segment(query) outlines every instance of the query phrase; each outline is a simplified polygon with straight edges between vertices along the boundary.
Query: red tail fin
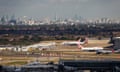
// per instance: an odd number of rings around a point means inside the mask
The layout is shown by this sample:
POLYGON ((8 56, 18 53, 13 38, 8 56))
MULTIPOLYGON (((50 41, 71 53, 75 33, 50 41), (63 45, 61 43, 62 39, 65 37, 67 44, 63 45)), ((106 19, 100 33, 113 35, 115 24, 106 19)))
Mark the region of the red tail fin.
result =
POLYGON ((85 44, 88 44, 88 38, 86 36, 85 40, 85 44))
POLYGON ((78 45, 78 49, 84 48, 83 47, 83 46, 79 44, 78 45))
POLYGON ((80 49, 84 47, 80 44, 80 38, 78 41, 78 48, 80 49))
POLYGON ((114 49, 112 49, 112 53, 114 53, 114 49))

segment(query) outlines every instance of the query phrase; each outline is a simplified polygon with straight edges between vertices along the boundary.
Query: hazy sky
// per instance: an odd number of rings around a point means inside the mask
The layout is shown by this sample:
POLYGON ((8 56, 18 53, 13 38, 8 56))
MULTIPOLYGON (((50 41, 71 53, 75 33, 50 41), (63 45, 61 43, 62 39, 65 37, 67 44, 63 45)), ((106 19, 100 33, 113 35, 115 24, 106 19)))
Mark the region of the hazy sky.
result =
POLYGON ((36 18, 42 18, 47 17, 54 18, 56 14, 57 16, 58 17, 63 18, 74 17, 76 15, 83 16, 81 17, 88 18, 93 18, 110 17, 115 18, 119 17, 120 19, 120 0, 0 0, 0 17, 4 15, 6 15, 10 16, 14 14, 18 17, 25 16, 36 18))

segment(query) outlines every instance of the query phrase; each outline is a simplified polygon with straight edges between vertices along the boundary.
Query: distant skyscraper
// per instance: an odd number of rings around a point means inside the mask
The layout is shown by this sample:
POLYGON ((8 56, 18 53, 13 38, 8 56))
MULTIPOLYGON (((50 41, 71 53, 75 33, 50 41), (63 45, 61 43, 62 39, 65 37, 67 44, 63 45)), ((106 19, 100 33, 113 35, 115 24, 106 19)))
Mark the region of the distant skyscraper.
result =
POLYGON ((8 22, 11 24, 17 24, 17 19, 16 21, 15 16, 14 13, 11 17, 10 21, 8 22))
POLYGON ((57 14, 55 12, 55 17, 54 18, 56 22, 57 20, 57 14))
POLYGON ((15 16, 14 13, 11 17, 11 20, 15 20, 15 16))
POLYGON ((9 16, 7 14, 6 16, 6 20, 8 23, 9 19, 9 16))
POLYGON ((78 15, 76 13, 73 19, 75 20, 78 20, 78 15))
POLYGON ((5 24, 6 20, 4 15, 1 19, 2 24, 5 24))

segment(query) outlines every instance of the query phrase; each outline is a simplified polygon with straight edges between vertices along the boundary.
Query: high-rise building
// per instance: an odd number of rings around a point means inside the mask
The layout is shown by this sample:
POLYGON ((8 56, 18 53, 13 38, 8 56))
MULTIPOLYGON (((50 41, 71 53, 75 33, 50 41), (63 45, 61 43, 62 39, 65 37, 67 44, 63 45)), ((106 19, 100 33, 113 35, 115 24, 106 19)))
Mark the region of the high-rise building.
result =
POLYGON ((1 19, 1 23, 4 24, 5 24, 6 20, 4 15, 1 19))

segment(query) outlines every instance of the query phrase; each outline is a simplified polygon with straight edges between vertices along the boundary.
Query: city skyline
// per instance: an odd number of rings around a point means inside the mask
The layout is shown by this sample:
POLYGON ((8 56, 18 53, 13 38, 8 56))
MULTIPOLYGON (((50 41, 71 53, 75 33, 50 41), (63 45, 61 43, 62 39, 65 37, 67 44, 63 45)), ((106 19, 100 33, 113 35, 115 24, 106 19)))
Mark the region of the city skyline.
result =
POLYGON ((63 18, 70 18, 75 16, 76 15, 86 18, 100 18, 105 17, 116 18, 120 18, 120 8, 119 10, 120 4, 120 0, 0 0, 0 16, 9 15, 11 15, 16 14, 14 15, 18 17, 25 16, 37 19, 42 18, 40 19, 47 17, 53 18, 52 19, 56 17, 63 18))

